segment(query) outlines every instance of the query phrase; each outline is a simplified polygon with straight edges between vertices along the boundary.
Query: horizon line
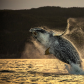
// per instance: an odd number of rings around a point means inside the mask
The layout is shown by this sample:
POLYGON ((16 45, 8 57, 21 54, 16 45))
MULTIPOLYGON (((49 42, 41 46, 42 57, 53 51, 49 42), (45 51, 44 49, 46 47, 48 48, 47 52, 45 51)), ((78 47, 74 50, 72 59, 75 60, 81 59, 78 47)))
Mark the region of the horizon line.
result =
POLYGON ((67 7, 55 6, 43 6, 39 7, 32 8, 26 9, 27 8, 18 9, 10 9, 12 8, 8 9, 0 9, 1 10, 27 10, 36 9, 44 7, 53 7, 66 8, 84 8, 84 7, 80 7, 76 6, 78 7, 75 6, 71 7, 67 7))

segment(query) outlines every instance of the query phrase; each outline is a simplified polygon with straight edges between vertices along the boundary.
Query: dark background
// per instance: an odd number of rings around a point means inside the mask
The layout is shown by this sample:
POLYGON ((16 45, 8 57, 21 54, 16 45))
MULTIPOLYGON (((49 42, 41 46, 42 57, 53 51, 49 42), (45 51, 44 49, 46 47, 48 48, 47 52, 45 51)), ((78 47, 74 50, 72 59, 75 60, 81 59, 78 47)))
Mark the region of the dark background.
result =
POLYGON ((48 7, 50 6, 46 7, 34 8, 27 10, 29 9, 21 10, 0 10, 0 58, 19 58, 21 57, 21 53, 23 52, 26 41, 27 42, 31 43, 30 42, 30 38, 31 34, 29 33, 29 29, 33 27, 44 26, 46 26, 51 29, 55 29, 59 28, 59 30, 63 30, 64 31, 67 25, 67 19, 70 18, 84 18, 84 8, 80 8, 76 7, 69 8, 53 7, 48 7))

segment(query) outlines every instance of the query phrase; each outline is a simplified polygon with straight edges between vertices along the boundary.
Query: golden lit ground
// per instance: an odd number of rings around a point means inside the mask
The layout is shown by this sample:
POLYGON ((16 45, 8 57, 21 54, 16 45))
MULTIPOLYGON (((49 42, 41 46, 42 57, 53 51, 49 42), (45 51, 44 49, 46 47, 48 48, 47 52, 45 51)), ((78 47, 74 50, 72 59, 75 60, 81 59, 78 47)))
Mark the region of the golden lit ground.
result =
MULTIPOLYGON (((0 84, 64 84, 62 83, 67 84, 84 84, 84 75, 69 75, 66 69, 65 68, 64 63, 56 59, 0 59, 0 84)), ((84 59, 82 64, 83 66, 83 71, 84 69, 84 59)))

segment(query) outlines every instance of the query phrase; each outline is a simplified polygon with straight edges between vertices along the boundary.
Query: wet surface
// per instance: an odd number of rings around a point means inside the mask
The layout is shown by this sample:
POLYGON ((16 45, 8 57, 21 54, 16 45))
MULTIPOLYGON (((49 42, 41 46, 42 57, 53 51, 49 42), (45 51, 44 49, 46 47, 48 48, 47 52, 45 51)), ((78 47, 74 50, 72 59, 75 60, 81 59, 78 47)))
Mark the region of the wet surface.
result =
POLYGON ((55 59, 0 59, 0 84, 60 84, 58 83, 62 84, 60 83, 64 84, 62 83, 67 84, 65 83, 72 84, 70 83, 75 84, 84 84, 84 75, 69 75, 67 71, 64 66, 64 64, 59 61, 55 59))

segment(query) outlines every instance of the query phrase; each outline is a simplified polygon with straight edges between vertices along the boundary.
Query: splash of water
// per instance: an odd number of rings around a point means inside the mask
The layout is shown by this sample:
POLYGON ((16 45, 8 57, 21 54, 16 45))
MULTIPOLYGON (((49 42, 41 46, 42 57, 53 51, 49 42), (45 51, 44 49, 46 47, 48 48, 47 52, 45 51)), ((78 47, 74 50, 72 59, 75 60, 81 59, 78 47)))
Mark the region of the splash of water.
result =
POLYGON ((32 38, 31 37, 31 42, 34 44, 26 43, 25 46, 24 50, 21 56, 21 58, 22 58, 26 59, 24 58, 31 59, 51 59, 49 58, 54 59, 57 58, 53 55, 43 55, 45 54, 45 50, 46 50, 44 46, 42 46, 39 42, 32 38))
POLYGON ((68 33, 64 35, 66 36, 63 37, 65 37, 71 41, 76 47, 81 57, 84 58, 84 18, 69 18, 67 21, 67 29, 68 33))
MULTIPOLYGON (((82 60, 84 57, 84 18, 69 18, 67 21, 67 27, 68 33, 64 36, 67 38, 75 45, 78 51, 81 58, 82 60)), ((65 64, 65 67, 70 74, 83 75, 84 75, 84 73, 83 69, 78 66, 77 64, 71 63, 70 68, 69 66, 65 64)))
MULTIPOLYGON (((84 19, 82 18, 69 18, 67 21, 67 26, 63 36, 64 37, 71 41, 77 49, 81 57, 82 60, 84 57, 84 19)), ((45 48, 35 40, 33 39, 31 39, 31 42, 33 42, 33 44, 28 44, 28 42, 25 46, 25 49, 22 55, 23 59, 24 57, 27 58, 56 58, 53 56, 44 56, 45 48)), ((84 72, 79 66, 72 63, 71 64, 70 68, 66 65, 65 64, 66 68, 70 74, 84 74, 84 72)), ((43 29, 48 29, 46 30, 55 32, 56 35, 59 35, 63 33, 63 31, 58 29, 52 29, 52 30, 46 27, 43 29)))
POLYGON ((69 66, 65 64, 65 69, 67 69, 68 73, 71 74, 80 75, 84 75, 84 73, 83 69, 79 67, 79 65, 72 63, 71 64, 69 68, 69 66))

